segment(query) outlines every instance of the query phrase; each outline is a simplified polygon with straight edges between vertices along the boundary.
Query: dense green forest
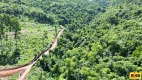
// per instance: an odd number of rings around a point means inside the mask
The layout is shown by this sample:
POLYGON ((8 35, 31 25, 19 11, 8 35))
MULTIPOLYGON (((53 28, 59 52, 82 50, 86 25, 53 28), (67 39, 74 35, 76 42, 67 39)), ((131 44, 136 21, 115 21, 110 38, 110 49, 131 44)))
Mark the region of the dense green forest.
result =
MULTIPOLYGON (((0 68, 2 68, 20 65, 27 63, 30 61, 42 51, 49 48, 50 44, 54 38, 57 33, 61 28, 66 28, 61 38, 59 39, 57 48, 51 52, 52 56, 45 56, 39 60, 37 64, 33 66, 28 76, 28 80, 129 80, 129 73, 134 71, 137 72, 142 72, 142 10, 142 0, 0 0, 0 68)), ((15 80, 16 75, 9 78, 9 80, 15 80)))

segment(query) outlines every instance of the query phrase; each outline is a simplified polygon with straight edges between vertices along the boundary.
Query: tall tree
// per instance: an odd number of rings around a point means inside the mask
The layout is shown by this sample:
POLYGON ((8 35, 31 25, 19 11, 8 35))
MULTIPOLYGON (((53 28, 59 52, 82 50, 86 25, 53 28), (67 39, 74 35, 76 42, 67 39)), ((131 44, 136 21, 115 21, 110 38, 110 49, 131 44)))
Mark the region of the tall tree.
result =
POLYGON ((12 29, 15 33, 15 36, 16 46, 17 48, 17 39, 18 33, 21 29, 20 23, 19 22, 17 18, 15 17, 11 19, 11 23, 10 24, 12 28, 12 29))

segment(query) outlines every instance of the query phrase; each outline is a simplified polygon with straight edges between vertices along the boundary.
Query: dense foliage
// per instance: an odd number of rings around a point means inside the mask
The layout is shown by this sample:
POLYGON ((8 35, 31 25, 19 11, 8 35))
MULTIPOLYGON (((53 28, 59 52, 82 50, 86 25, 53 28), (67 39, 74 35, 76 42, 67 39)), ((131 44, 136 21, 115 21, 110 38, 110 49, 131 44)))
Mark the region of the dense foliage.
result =
POLYGON ((50 43, 54 36, 50 34, 57 34, 55 33, 48 33, 48 31, 45 31, 46 27, 53 30, 55 27, 55 32, 57 32, 58 26, 66 27, 62 37, 58 40, 58 46, 55 50, 51 52, 53 54, 49 56, 44 56, 32 69, 28 78, 30 80, 40 80, 38 79, 45 80, 83 80, 129 80, 129 73, 134 71, 138 72, 142 71, 142 25, 142 0, 0 0, 0 13, 1 13, 0 17, 1 37, 1 46, 5 45, 6 48, 1 49, 0 56, 2 60, 6 57, 9 57, 9 59, 4 61, 7 63, 0 62, 3 66, 8 64, 12 65, 21 64, 30 61, 32 57, 36 56, 42 50, 49 47, 48 43, 50 43), (16 34, 19 35, 13 43, 11 43, 11 47, 7 47, 9 43, 12 39, 6 38, 8 37, 2 34, 14 31, 15 34, 21 30, 20 24, 23 25, 22 29, 28 31, 25 33, 16 34), (7 51, 12 47, 13 44, 17 46, 11 51, 7 51), (7 62, 10 58, 16 61, 12 63, 7 62), (37 26, 43 26, 41 27, 32 27, 34 23, 37 26), (32 35, 31 33, 37 33, 36 35, 32 35), (29 25, 31 26, 26 26, 25 24, 29 25), (16 45, 14 42, 18 42, 16 45), (27 29, 31 29, 31 32, 29 30, 27 29), (42 33, 38 33, 40 31, 42 33), (27 55, 31 55, 27 57, 27 55), (10 52, 11 54, 7 53, 10 52))

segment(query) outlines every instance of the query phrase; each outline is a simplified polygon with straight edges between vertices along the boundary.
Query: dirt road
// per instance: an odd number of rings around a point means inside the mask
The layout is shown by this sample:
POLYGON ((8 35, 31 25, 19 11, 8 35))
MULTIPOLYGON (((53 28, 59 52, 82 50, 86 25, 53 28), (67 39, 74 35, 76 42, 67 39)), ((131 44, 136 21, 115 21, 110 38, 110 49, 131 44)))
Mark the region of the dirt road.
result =
POLYGON ((30 62, 21 66, 18 66, 14 68, 0 69, 0 77, 8 77, 18 73, 21 73, 21 75, 20 75, 18 80, 25 80, 27 76, 30 71, 31 67, 43 56, 41 55, 48 55, 50 51, 51 50, 55 49, 57 45, 57 40, 63 33, 64 29, 62 29, 58 34, 53 41, 53 43, 52 43, 50 48, 44 51, 43 51, 36 57, 30 62))

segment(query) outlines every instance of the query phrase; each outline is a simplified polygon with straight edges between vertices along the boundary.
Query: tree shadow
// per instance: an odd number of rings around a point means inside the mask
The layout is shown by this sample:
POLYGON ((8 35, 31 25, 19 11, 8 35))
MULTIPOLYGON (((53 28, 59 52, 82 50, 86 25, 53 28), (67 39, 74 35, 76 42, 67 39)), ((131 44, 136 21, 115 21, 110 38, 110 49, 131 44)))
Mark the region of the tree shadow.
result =
POLYGON ((14 53, 13 51, 13 55, 9 56, 8 55, 0 54, 0 65, 3 65, 4 66, 8 64, 10 65, 17 64, 20 57, 20 49, 16 48, 18 49, 15 49, 14 53))

